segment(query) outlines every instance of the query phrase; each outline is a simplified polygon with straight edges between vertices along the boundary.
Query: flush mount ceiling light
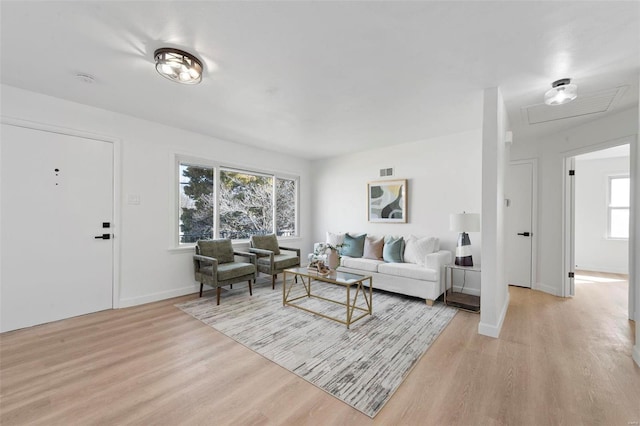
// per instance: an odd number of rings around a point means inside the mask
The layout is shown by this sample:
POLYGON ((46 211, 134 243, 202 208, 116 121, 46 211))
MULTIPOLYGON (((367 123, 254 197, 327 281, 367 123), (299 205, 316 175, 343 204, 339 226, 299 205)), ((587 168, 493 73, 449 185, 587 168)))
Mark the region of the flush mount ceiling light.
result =
POLYGON ((156 69, 159 74, 173 81, 185 84, 196 84, 200 82, 202 78, 202 63, 194 56, 184 51, 172 48, 159 48, 154 54, 156 65, 156 69))
POLYGON ((545 93, 544 102, 548 105, 561 105, 573 101, 577 96, 577 87, 575 84, 571 84, 571 79, 565 78, 556 81, 552 83, 552 89, 551 89, 545 93))

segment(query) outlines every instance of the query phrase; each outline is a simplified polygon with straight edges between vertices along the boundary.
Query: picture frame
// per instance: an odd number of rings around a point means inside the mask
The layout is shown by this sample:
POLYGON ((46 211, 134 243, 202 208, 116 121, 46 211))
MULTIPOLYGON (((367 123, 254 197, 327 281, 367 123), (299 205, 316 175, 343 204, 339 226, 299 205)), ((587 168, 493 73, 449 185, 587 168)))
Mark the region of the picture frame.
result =
POLYGON ((394 180, 376 181, 367 183, 368 221, 376 223, 407 223, 407 179, 394 180))

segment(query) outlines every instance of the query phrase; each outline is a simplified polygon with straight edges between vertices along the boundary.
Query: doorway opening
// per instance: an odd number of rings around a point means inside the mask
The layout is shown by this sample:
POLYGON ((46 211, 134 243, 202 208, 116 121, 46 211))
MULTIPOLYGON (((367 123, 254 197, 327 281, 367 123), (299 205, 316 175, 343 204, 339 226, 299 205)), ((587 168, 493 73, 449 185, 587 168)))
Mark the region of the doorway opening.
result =
POLYGON ((620 302, 620 306, 626 309, 627 305, 632 313, 631 304, 632 292, 629 286, 629 247, 631 207, 630 186, 631 157, 630 152, 630 142, 582 153, 566 158, 565 222, 566 259, 565 266, 568 271, 566 276, 565 296, 574 296, 587 288, 596 287, 606 292, 620 302))

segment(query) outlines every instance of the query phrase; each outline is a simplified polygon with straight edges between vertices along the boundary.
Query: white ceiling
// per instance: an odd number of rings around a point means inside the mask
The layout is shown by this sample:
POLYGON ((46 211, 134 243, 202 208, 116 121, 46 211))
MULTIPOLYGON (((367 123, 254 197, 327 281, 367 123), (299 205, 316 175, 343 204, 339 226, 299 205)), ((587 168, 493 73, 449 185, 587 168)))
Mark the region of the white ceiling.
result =
POLYGON ((310 158, 317 158, 481 128, 483 88, 500 86, 507 107, 515 143, 533 135, 546 134, 637 105, 640 64, 640 2, 521 2, 517 1, 419 2, 196 2, 1 1, 0 79, 2 83, 238 142, 310 158), (610 112, 531 125, 522 120, 521 108, 540 103, 552 80, 570 76, 578 86, 579 95, 629 85, 610 112), (160 77, 154 69, 153 51, 166 46, 182 48, 199 56, 206 66, 202 83, 195 86, 180 85, 160 77), (94 75, 95 84, 85 84, 74 76, 79 72, 94 75))

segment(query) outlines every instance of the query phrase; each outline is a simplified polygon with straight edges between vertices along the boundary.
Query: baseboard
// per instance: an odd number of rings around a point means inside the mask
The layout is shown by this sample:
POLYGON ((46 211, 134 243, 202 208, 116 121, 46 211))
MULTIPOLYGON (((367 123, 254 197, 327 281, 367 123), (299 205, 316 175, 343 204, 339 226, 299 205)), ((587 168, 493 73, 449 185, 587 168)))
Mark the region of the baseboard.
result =
POLYGON ((633 347, 632 356, 633 359, 638 367, 640 367, 640 343, 638 344, 637 344, 633 347))
POLYGON ((478 333, 489 337, 498 338, 505 318, 507 313, 510 299, 509 293, 507 291, 507 296, 502 310, 499 317, 498 322, 496 325, 489 324, 480 322, 478 326, 478 333))
POLYGON ((561 294, 560 289, 541 283, 535 283, 531 286, 533 290, 538 290, 556 296, 561 296, 561 294))
POLYGON ((119 308, 123 308, 145 304, 167 299, 195 293, 199 291, 199 286, 195 284, 193 285, 167 291, 154 293, 142 296, 124 299, 120 299, 120 303, 119 308))
POLYGON ((584 265, 576 266, 576 270, 596 272, 612 273, 619 274, 628 274, 628 269, 620 268, 615 268, 604 266, 592 265, 588 265, 582 264, 584 265))

